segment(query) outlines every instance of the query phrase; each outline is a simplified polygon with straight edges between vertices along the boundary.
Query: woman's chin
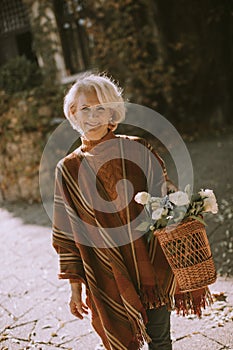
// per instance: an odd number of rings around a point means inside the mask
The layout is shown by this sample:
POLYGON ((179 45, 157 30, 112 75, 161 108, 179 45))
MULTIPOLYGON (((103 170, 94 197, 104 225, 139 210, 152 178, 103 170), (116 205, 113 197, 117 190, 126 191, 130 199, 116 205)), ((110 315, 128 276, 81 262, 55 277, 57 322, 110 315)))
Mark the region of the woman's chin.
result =
POLYGON ((89 128, 89 129, 85 131, 84 135, 86 139, 93 140, 97 140, 101 138, 106 135, 107 131, 108 133, 108 128, 104 127, 103 129, 103 125, 97 125, 99 126, 89 128))

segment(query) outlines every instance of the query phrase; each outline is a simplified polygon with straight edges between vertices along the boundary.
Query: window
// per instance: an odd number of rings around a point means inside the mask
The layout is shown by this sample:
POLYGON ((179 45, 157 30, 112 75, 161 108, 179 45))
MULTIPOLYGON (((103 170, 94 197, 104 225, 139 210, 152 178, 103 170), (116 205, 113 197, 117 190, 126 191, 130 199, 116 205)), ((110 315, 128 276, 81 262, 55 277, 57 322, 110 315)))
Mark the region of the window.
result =
POLYGON ((83 0, 71 0, 67 1, 63 0, 53 0, 54 10, 56 18, 61 40, 64 58, 66 66, 67 71, 67 75, 71 75, 87 69, 89 68, 89 39, 84 26, 83 25, 83 15, 84 17, 83 0))
POLYGON ((28 29, 30 27, 29 22, 28 16, 26 8, 22 2, 21 0, 3 0, 1 1, 0 22, 0 35, 15 31, 24 29, 28 29))

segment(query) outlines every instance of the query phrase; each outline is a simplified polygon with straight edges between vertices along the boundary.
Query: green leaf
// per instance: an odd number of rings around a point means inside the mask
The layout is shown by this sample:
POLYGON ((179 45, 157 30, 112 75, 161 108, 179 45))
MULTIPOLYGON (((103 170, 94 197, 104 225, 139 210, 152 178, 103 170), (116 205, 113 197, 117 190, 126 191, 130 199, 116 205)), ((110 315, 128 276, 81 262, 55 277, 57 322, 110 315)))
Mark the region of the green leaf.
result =
POLYGON ((147 240, 148 244, 153 236, 153 231, 149 231, 146 235, 147 240))
POLYGON ((164 227, 167 226, 168 220, 165 218, 163 218, 159 220, 159 223, 160 227, 164 227))
POLYGON ((202 196, 201 198, 200 194, 193 194, 191 198, 191 201, 194 202, 202 201, 202 196))
POLYGON ((206 226, 207 226, 207 225, 203 219, 199 216, 196 216, 192 215, 188 217, 196 220, 197 220, 206 226))
POLYGON ((146 231, 144 232, 148 231, 149 228, 151 224, 147 222, 143 222, 137 226, 136 229, 140 231, 146 231))

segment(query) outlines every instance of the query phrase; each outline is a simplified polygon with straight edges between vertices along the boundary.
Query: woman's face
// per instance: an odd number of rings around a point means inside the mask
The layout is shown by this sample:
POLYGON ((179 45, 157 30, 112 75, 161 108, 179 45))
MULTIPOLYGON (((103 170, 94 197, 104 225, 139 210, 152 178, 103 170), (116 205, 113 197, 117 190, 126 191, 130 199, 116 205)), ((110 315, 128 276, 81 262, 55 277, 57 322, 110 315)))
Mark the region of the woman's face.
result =
POLYGON ((89 140, 97 140, 103 137, 108 131, 108 126, 112 115, 112 111, 103 104, 101 105, 99 100, 95 91, 91 91, 89 92, 81 92, 77 99, 77 110, 75 115, 78 126, 83 132, 83 137, 89 140))

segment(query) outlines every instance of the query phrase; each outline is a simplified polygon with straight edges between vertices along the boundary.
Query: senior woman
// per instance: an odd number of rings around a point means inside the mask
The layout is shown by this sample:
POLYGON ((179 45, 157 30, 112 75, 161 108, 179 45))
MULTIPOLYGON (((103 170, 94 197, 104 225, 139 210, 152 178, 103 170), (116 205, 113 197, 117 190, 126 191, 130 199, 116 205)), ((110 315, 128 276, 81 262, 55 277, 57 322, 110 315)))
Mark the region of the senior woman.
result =
POLYGON ((163 161, 154 150, 144 139, 114 134, 116 127, 125 117, 125 111, 122 91, 114 81, 105 75, 90 74, 82 76, 71 88, 64 99, 64 112, 72 127, 81 133, 81 146, 60 161, 56 169, 53 228, 53 245, 59 255, 60 261, 60 269, 59 278, 69 280, 71 288, 70 310, 73 315, 81 319, 90 309, 92 317, 92 325, 102 340, 104 348, 108 350, 138 350, 145 340, 149 345, 149 349, 167 350, 172 348, 170 333, 170 311, 175 305, 178 310, 198 312, 205 297, 206 290, 200 290, 193 293, 181 295, 172 272, 155 237, 148 243, 144 235, 139 234, 137 226, 142 220, 144 213, 142 205, 135 202, 134 197, 137 192, 153 189, 153 195, 160 196, 169 190, 174 190, 174 185, 169 181, 163 161), (82 300, 82 285, 86 287, 86 302, 82 300))

